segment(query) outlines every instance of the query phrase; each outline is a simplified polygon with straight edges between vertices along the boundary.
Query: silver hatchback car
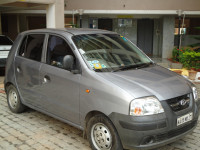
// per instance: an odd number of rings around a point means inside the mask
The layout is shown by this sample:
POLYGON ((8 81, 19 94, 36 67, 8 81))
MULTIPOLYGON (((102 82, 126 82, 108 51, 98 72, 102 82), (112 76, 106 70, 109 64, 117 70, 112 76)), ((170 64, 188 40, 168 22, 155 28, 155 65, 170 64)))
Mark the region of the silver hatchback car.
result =
POLYGON ((184 136, 192 131, 196 126, 199 114, 198 108, 199 102, 197 91, 194 85, 189 81, 181 76, 162 67, 156 64, 126 38, 115 33, 101 30, 83 29, 44 29, 28 31, 19 34, 13 45, 8 57, 6 70, 5 83, 8 105, 11 111, 15 113, 20 113, 24 111, 26 106, 42 112, 83 130, 83 136, 88 139, 93 150, 116 150, 138 148, 154 148, 174 141, 184 136))

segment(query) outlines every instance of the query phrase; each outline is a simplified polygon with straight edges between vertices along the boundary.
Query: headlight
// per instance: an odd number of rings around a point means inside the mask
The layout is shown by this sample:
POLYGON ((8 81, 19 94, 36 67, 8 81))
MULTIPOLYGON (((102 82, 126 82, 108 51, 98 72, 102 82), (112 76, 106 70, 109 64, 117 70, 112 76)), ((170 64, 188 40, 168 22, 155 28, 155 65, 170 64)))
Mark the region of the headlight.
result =
POLYGON ((137 116, 141 116, 157 114, 165 112, 164 111, 164 110, 161 104, 157 98, 153 97, 143 97, 145 98, 141 98, 133 100, 130 104, 130 115, 137 116))
POLYGON ((199 101, 198 100, 198 93, 196 87, 192 87, 193 95, 195 102, 199 101))

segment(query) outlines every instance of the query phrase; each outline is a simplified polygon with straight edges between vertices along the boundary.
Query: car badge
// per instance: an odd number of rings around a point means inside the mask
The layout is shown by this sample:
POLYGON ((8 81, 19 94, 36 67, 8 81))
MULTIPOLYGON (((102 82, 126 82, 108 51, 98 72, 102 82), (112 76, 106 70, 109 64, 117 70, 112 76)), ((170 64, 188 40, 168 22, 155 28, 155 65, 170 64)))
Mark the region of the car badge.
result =
POLYGON ((188 102, 184 99, 183 99, 178 103, 182 106, 183 106, 188 102))

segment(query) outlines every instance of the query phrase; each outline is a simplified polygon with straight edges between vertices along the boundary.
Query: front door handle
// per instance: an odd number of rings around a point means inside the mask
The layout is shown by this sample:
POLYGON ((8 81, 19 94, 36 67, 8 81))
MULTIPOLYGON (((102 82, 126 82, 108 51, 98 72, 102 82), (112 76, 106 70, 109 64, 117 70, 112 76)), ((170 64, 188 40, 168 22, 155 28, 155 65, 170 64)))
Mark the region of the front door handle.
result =
POLYGON ((19 74, 21 72, 21 68, 20 67, 16 67, 18 68, 16 69, 19 74))
POLYGON ((45 75, 43 79, 43 84, 50 82, 50 77, 47 75, 45 75))

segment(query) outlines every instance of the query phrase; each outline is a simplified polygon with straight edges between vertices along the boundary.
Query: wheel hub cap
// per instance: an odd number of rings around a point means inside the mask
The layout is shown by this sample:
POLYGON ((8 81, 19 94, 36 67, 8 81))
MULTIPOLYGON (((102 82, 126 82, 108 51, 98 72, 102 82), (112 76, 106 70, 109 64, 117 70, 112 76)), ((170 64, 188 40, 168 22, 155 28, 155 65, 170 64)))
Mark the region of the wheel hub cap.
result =
POLYGON ((111 149, 112 139, 112 138, 111 134, 109 130, 104 124, 98 123, 94 125, 93 124, 92 131, 92 139, 95 147, 98 149, 108 150, 111 149))
POLYGON ((16 108, 17 104, 18 101, 16 92, 13 90, 12 89, 9 93, 9 103, 12 108, 16 108))

